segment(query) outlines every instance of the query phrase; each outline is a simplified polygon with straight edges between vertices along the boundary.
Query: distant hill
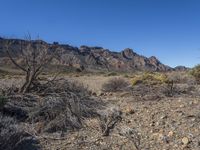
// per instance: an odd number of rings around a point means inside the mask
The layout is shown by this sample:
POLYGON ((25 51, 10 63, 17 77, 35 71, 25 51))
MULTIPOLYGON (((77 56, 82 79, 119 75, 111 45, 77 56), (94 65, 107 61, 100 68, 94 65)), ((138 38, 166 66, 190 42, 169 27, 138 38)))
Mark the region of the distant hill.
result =
MULTIPOLYGON (((125 49, 120 52, 113 52, 107 49, 105 49, 101 47, 91 47, 87 46, 75 47, 69 45, 65 45, 57 43, 50 44, 43 41, 33 41, 33 47, 35 43, 40 42, 46 46, 57 45, 61 50, 61 54, 57 58, 53 60, 52 64, 60 65, 68 67, 79 68, 87 70, 99 70, 104 71, 102 70, 115 71, 133 71, 137 70, 152 71, 166 71, 173 70, 172 68, 168 66, 163 64, 154 56, 148 58, 144 56, 140 55, 136 53, 131 49, 129 48, 125 49)), ((11 44, 10 49, 11 53, 15 58, 20 60, 20 42, 23 40, 17 39, 8 39, 0 38, 0 63, 3 64, 9 64, 10 62, 7 56, 5 49, 6 42, 7 40, 12 41, 12 46, 11 44)), ((25 42, 24 47, 28 46, 28 41, 23 41, 25 42)))

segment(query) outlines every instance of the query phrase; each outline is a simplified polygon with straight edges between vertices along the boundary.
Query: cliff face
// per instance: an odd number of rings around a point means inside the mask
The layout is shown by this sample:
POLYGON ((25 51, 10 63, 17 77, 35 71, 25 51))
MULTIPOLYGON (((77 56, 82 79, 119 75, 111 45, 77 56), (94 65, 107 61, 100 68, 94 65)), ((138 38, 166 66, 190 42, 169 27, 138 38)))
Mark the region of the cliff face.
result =
MULTIPOLYGON (((155 71, 166 71, 171 70, 171 68, 161 63, 157 58, 153 56, 149 58, 139 55, 136 53, 131 49, 127 48, 120 52, 111 52, 110 50, 102 48, 103 47, 95 47, 81 46, 80 48, 69 46, 71 45, 60 45, 57 43, 53 43, 61 50, 61 54, 55 59, 51 62, 58 65, 63 65, 67 67, 70 67, 83 68, 87 70, 98 70, 121 71, 132 71, 136 70, 155 71)), ((16 59, 20 59, 20 44, 22 40, 16 39, 6 39, 0 38, 0 63, 9 63, 6 52, 5 51, 6 41, 8 40, 12 41, 12 46, 11 44, 9 48, 11 52, 11 53, 16 59)), ((34 47, 34 43, 40 42, 46 46, 52 46, 52 44, 49 44, 43 41, 32 41, 34 47)), ((24 48, 28 45, 28 41, 25 41, 24 48)))

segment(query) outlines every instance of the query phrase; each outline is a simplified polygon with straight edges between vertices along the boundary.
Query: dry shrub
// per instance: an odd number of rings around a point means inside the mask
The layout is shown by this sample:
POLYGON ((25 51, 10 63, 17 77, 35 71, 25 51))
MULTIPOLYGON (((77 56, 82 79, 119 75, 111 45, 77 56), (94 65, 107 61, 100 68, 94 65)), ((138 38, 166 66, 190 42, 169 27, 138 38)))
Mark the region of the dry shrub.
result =
POLYGON ((190 72, 191 75, 194 76, 197 82, 200 83, 200 65, 198 65, 194 67, 190 72))
POLYGON ((5 96, 1 95, 0 96, 0 110, 3 108, 6 103, 7 99, 5 96))
POLYGON ((21 126, 17 124, 16 120, 10 117, 3 117, 0 113, 0 149, 5 150, 36 150, 40 148, 36 145, 38 144, 36 140, 31 136, 23 131, 23 130, 21 126))
POLYGON ((129 85, 129 83, 122 78, 112 78, 110 79, 105 83, 102 85, 102 90, 106 92, 113 92, 122 91, 126 89, 127 89, 127 88, 129 85))
POLYGON ((93 117, 97 115, 96 110, 102 106, 103 104, 99 99, 93 98, 87 93, 89 93, 87 89, 83 85, 75 83, 76 82, 70 82, 66 80, 61 80, 59 81, 53 82, 49 84, 46 88, 39 91, 39 92, 43 97, 42 101, 41 101, 40 105, 37 105, 29 115, 29 120, 35 122, 44 122, 44 127, 43 131, 52 132, 60 131, 64 131, 78 129, 82 127, 82 121, 84 118, 93 117))
POLYGON ((174 71, 176 72, 171 72, 167 74, 167 78, 171 81, 172 81, 177 84, 185 84, 194 85, 196 81, 195 80, 195 79, 192 75, 187 72, 182 72, 174 71))
POLYGON ((82 127, 83 121, 86 118, 97 116, 96 110, 100 109, 104 105, 101 100, 96 97, 91 97, 90 93, 87 88, 80 84, 76 82, 72 82, 62 79, 54 80, 45 84, 41 84, 36 87, 38 88, 30 89, 31 93, 19 94, 14 93, 8 96, 8 100, 5 106, 3 107, 2 112, 7 115, 14 117, 19 121, 27 121, 31 123, 43 123, 44 127, 41 130, 42 133, 44 131, 49 132, 64 131, 78 129, 82 127))
POLYGON ((133 128, 131 128, 127 126, 123 126, 117 130, 119 130, 119 133, 120 135, 125 137, 131 141, 136 149, 136 150, 140 150, 142 149, 141 146, 142 142, 141 144, 141 136, 137 130, 133 128))
POLYGON ((99 122, 101 130, 103 136, 109 136, 110 130, 114 128, 117 123, 122 119, 121 116, 122 112, 121 114, 121 110, 120 112, 119 109, 115 107, 110 107, 106 109, 98 112, 99 116, 99 122))
POLYGON ((25 121, 28 117, 30 112, 35 109, 35 108, 38 104, 39 100, 40 99, 38 95, 30 94, 25 94, 23 95, 19 94, 12 94, 7 97, 7 101, 2 110, 2 113, 9 116, 16 118, 19 121, 25 121))
POLYGON ((159 73, 144 73, 140 75, 135 76, 132 80, 132 87, 134 91, 133 92, 136 93, 135 91, 138 90, 136 91, 142 90, 144 94, 147 95, 167 96, 173 96, 183 94, 189 92, 185 92, 185 88, 184 90, 182 90, 180 85, 179 87, 178 84, 187 83, 187 84, 192 86, 193 83, 192 80, 188 74, 183 72, 179 73, 180 72, 172 72, 170 73, 165 74, 159 73), (141 88, 142 86, 142 89, 141 88), (147 92, 144 92, 145 91, 147 92))

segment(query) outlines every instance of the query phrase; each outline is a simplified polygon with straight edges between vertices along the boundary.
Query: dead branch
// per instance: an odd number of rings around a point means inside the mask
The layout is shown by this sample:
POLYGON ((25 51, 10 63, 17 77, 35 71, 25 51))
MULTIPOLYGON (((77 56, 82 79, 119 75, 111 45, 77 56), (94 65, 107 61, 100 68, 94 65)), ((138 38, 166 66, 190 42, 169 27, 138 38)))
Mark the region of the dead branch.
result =
POLYGON ((26 72, 25 77, 25 81, 22 86, 19 90, 18 92, 21 93, 25 93, 30 91, 30 89, 34 89, 35 87, 37 90, 37 84, 39 84, 38 77, 43 71, 44 68, 51 63, 52 59, 56 56, 58 52, 57 50, 57 46, 53 45, 54 46, 50 46, 46 44, 41 42, 41 40, 33 41, 31 39, 30 33, 29 35, 28 33, 25 39, 27 40, 25 41, 21 41, 20 44, 19 53, 20 51, 20 58, 22 58, 23 65, 16 62, 16 61, 13 57, 10 52, 12 46, 12 42, 11 41, 6 44, 6 50, 7 54, 11 61, 16 67, 25 72, 26 72))

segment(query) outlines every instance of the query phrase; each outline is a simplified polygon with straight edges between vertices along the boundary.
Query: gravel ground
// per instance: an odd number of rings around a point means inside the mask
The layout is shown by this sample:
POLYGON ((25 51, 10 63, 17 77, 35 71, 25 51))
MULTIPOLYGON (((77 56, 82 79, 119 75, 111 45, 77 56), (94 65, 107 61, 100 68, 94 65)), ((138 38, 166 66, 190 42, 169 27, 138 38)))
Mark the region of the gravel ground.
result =
MULTIPOLYGON (((84 121, 86 124, 84 128, 79 131, 66 134, 56 135, 60 139, 51 138, 53 135, 40 135, 40 142, 43 148, 47 150, 51 149, 54 150, 74 150, 78 149, 89 150, 140 150, 200 150, 200 98, 197 93, 193 95, 191 94, 183 94, 172 97, 162 97, 158 99, 157 97, 143 98, 140 99, 129 92, 121 92, 117 93, 102 93, 100 98, 111 105, 117 106, 122 112, 122 118, 121 122, 117 123, 113 130, 112 129, 109 136, 102 136, 102 134, 99 125, 99 120, 96 118, 84 121)), ((107 77, 74 77, 69 79, 78 80, 91 89, 96 93, 100 92, 100 88, 103 82, 107 81, 107 77)), ((15 85, 19 85, 21 79, 5 78, 0 80, 1 87, 15 85)))

